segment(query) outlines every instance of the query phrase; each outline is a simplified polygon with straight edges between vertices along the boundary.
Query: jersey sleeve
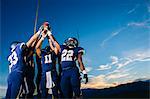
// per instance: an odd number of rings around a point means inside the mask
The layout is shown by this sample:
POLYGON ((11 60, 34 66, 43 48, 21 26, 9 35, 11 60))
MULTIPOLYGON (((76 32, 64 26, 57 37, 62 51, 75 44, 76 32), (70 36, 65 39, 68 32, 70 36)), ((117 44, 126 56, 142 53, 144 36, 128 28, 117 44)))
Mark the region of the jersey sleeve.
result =
POLYGON ((80 53, 85 54, 85 52, 84 48, 80 47, 78 47, 78 55, 80 53))

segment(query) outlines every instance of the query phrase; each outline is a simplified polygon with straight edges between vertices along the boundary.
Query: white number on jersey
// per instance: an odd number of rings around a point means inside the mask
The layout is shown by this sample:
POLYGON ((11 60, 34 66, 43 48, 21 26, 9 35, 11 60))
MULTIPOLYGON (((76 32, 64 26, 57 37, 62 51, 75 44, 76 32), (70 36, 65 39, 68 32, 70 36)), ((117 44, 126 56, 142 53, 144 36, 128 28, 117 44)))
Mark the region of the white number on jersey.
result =
POLYGON ((52 62, 51 58, 51 54, 43 56, 45 57, 45 65, 47 63, 51 63, 52 62))
POLYGON ((68 50, 64 49, 62 52, 61 59, 61 61, 73 61, 73 52, 74 54, 73 50, 68 50))
POLYGON ((10 61, 9 69, 10 73, 11 71, 12 66, 16 65, 16 64, 18 61, 17 53, 14 51, 8 58, 9 63, 10 61))

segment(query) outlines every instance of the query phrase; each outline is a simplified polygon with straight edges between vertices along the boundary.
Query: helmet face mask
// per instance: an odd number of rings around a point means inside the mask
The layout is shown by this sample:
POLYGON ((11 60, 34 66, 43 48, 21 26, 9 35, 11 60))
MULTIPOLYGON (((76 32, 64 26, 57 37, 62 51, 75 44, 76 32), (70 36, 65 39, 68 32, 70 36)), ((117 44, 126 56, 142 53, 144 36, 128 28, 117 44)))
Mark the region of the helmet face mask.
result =
POLYGON ((67 47, 73 48, 78 47, 78 40, 76 38, 70 37, 72 38, 67 38, 69 39, 65 40, 64 45, 69 46, 67 47))

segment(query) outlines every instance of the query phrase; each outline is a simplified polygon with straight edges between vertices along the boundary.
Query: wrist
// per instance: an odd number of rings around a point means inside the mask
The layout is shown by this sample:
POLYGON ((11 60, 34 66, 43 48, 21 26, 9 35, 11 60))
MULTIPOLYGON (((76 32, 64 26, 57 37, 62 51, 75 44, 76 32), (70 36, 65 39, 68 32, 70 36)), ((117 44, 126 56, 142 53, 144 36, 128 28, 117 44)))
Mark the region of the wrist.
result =
POLYGON ((48 36, 51 36, 52 35, 51 31, 47 31, 48 36))
POLYGON ((36 34, 39 36, 40 35, 40 31, 39 30, 36 34))
POLYGON ((87 74, 86 70, 83 70, 82 72, 83 74, 87 74))
POLYGON ((42 42, 45 38, 43 37, 41 37, 42 42))

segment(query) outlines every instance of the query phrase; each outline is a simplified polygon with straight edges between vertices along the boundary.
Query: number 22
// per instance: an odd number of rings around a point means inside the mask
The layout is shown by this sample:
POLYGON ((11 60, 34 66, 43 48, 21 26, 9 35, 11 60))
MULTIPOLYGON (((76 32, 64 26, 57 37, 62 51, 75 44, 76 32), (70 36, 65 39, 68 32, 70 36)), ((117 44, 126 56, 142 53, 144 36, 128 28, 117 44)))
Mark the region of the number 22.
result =
POLYGON ((73 52, 74 54, 73 50, 68 50, 64 49, 62 52, 61 59, 63 61, 72 61, 73 59, 73 52))

